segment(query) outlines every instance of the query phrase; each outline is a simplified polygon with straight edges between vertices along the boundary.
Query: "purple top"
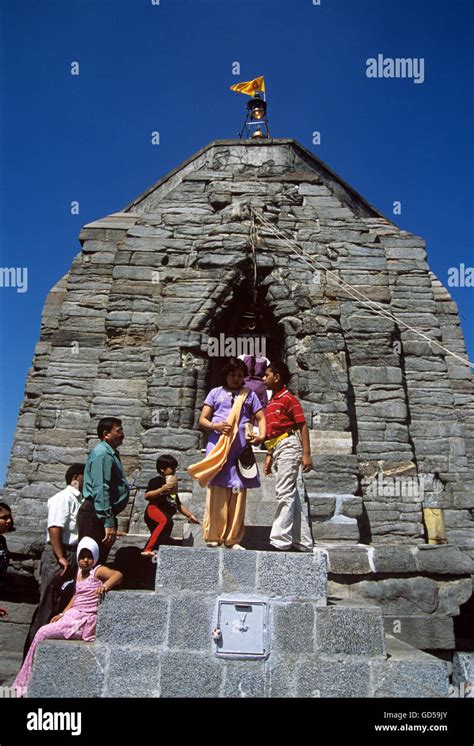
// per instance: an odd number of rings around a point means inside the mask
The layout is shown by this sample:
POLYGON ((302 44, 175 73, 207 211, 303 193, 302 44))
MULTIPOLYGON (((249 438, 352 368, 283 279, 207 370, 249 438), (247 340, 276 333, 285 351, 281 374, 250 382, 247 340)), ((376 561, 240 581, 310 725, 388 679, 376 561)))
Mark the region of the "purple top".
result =
POLYGON ((247 367, 249 373, 249 377, 252 378, 254 377, 262 379, 265 372, 270 363, 267 357, 242 356, 238 359, 242 359, 247 367))
MULTIPOLYGON (((226 421, 236 397, 239 392, 230 390, 222 386, 211 389, 203 403, 213 408, 212 422, 215 423, 226 421)), ((253 391, 250 391, 243 405, 239 423, 239 427, 243 425, 250 420, 250 416, 263 408, 258 398, 253 391)))
MULTIPOLYGON (((245 424, 250 421, 251 415, 263 409, 261 403, 254 392, 250 391, 243 405, 239 425, 239 429, 232 444, 226 463, 217 475, 209 482, 209 486, 216 485, 238 489, 258 487, 260 483, 258 475, 253 480, 242 480, 236 469, 237 458, 247 443, 245 436, 245 424)), ((237 395, 238 391, 234 392, 221 386, 211 390, 203 403, 213 408, 212 423, 225 422, 233 405, 232 394, 237 395)), ((209 435, 206 452, 207 456, 221 436, 219 432, 211 431, 209 435)))
POLYGON ((249 375, 244 378, 244 385, 254 391, 260 401, 263 408, 267 407, 268 401, 268 394, 263 379, 264 373, 270 362, 266 357, 258 358, 251 356, 242 356, 238 359, 242 359, 246 366, 247 366, 249 375))

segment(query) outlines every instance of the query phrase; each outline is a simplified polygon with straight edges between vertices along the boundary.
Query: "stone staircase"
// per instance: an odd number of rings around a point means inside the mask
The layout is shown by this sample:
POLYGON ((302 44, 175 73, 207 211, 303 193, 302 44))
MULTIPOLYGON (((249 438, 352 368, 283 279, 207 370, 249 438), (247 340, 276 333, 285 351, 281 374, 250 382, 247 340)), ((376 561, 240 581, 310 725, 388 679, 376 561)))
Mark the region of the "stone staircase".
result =
MULTIPOLYGON (((349 493, 335 493, 330 491, 326 482, 321 482, 321 476, 312 472, 299 482, 300 495, 307 495, 306 507, 313 525, 313 535, 316 543, 347 544, 354 545, 359 542, 360 536, 357 518, 362 514, 362 498, 349 493)), ((268 548, 268 542, 275 509, 275 479, 273 475, 263 477, 263 463, 266 453, 256 449, 255 455, 259 469, 261 480, 260 488, 248 490, 246 505, 246 532, 242 544, 248 549, 257 549, 264 550, 268 548)), ((195 514, 202 516, 204 512, 205 500, 205 489, 200 487, 197 482, 193 482, 192 493, 183 496, 185 501, 195 514)), ((198 532, 193 528, 190 533, 195 537, 190 543, 202 546, 198 532)), ((335 456, 330 460, 334 470, 334 463, 337 458, 345 462, 350 457, 344 456, 335 456)), ((348 485, 345 481, 341 486, 347 489, 348 485)))
MULTIPOLYGON (((362 513, 362 498, 348 491, 355 486, 353 474, 357 464, 356 457, 345 454, 328 455, 317 454, 318 469, 304 476, 299 485, 300 493, 307 496, 306 505, 313 528, 313 535, 316 542, 323 545, 327 543, 356 545, 360 539, 358 520, 362 513), (336 483, 342 492, 333 492, 336 483)), ((263 463, 267 453, 257 448, 254 452, 259 469, 261 480, 260 488, 248 490, 246 505, 246 533, 242 543, 248 549, 266 550, 275 509, 275 479, 273 475, 263 477, 263 463)), ((142 490, 137 493, 119 518, 119 530, 126 532, 131 536, 148 536, 149 532, 142 518, 147 504, 142 490)), ((206 490, 193 480, 191 492, 179 491, 182 502, 201 518, 204 513, 206 490)), ((204 546, 199 528, 182 525, 181 516, 177 514, 172 538, 182 540, 185 545, 204 546)))
POLYGON ((91 644, 73 641, 47 641, 38 646, 29 693, 29 697, 341 697, 446 697, 448 693, 447 664, 385 634, 381 609, 367 605, 327 605, 327 554, 323 549, 310 553, 239 552, 193 547, 161 547, 157 555, 155 591, 120 591, 109 594, 99 610, 96 642, 91 644), (212 630, 218 626, 222 634, 214 640, 212 630))

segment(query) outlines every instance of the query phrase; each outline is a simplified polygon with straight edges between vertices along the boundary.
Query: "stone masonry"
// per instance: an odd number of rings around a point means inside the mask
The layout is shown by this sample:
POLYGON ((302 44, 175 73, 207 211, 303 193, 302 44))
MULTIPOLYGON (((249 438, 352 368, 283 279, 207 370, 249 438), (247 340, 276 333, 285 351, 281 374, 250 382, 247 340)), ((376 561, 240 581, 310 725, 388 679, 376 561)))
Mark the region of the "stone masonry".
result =
MULTIPOLYGON (((121 453, 127 474, 139 468, 139 489, 153 476, 157 453, 172 452, 180 462, 180 489, 185 498, 202 507, 202 495, 188 479, 185 467, 201 458, 202 436, 196 424, 205 393, 215 382, 219 361, 208 356, 210 338, 244 336, 242 318, 255 299, 257 323, 251 333, 266 340, 269 357, 284 357, 294 375, 290 386, 302 401, 311 434, 316 469, 304 478, 315 539, 330 554, 329 587, 336 600, 363 599, 382 608, 386 630, 423 649, 453 650, 453 619, 471 596, 474 555, 474 389, 470 368, 403 325, 402 321, 467 359, 456 305, 429 268, 423 239, 393 225, 316 157, 292 139, 258 141, 227 140, 210 143, 120 211, 83 227, 80 236, 82 247, 67 274, 52 289, 45 302, 40 338, 28 376, 3 496, 14 508, 18 531, 7 540, 16 555, 15 577, 30 581, 44 535, 47 499, 62 487, 65 470, 74 461, 84 461, 96 441, 95 426, 100 417, 111 414, 123 418, 126 437, 121 453), (427 547, 422 505, 444 508, 449 546, 427 547), (399 319, 376 314, 332 279, 344 281, 399 319), (422 483, 424 494, 396 493, 392 485, 422 483)), ((271 522, 269 484, 249 500, 251 525, 266 526, 271 522)), ((25 627, 28 611, 18 595, 17 626, 25 627)), ((9 642, 0 632, 0 645, 7 651, 9 642)), ((142 533, 136 516, 131 531, 142 533)))
POLYGON ((112 592, 100 609, 96 643, 47 641, 39 646, 28 696, 35 697, 306 697, 310 698, 391 697, 446 697, 449 691, 446 664, 384 634, 381 610, 375 606, 327 606, 327 570, 325 553, 277 555, 258 551, 244 553, 209 549, 165 547, 159 550, 155 592, 112 592), (222 636, 222 652, 210 633, 217 623, 219 600, 232 604, 231 622, 222 636), (248 655, 250 631, 262 632, 261 627, 248 620, 260 604, 265 604, 261 654, 248 655), (224 648, 229 639, 237 651, 229 655, 224 648))

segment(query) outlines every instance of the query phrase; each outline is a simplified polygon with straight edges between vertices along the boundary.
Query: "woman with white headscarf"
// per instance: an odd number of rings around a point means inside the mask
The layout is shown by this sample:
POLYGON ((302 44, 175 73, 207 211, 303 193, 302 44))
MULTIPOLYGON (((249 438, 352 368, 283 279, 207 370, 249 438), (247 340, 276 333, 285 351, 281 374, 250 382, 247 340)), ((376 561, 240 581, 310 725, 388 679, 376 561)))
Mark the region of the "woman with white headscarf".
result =
POLYGON ((89 537, 84 537, 79 543, 77 549, 78 572, 76 582, 76 592, 64 611, 51 619, 50 623, 40 628, 36 634, 23 665, 12 686, 18 690, 20 695, 25 694, 29 683, 35 650, 38 643, 47 639, 81 639, 87 642, 95 640, 95 633, 99 600, 110 590, 122 581, 122 573, 97 564, 99 557, 99 548, 96 542, 89 537))

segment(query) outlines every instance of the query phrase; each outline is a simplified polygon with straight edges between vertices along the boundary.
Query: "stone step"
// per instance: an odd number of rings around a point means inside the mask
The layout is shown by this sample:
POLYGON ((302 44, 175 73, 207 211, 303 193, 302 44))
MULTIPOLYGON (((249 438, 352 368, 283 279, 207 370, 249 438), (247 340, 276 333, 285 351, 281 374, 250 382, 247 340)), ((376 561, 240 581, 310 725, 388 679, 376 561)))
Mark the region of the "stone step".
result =
POLYGON ((344 516, 352 518, 358 518, 362 513, 363 506, 361 497, 350 494, 324 493, 308 493, 309 511, 312 519, 319 521, 328 520, 337 516, 344 516))
POLYGON ((107 565, 119 570, 123 574, 123 578, 121 586, 122 589, 153 589, 155 580, 155 567, 149 557, 142 556, 141 553, 147 541, 147 537, 142 535, 130 534, 118 539, 112 548, 107 561, 107 565))
POLYGON ((454 654, 453 659, 453 673, 452 677, 453 685, 458 686, 458 688, 463 683, 466 691, 469 688, 469 693, 474 697, 474 652, 465 652, 459 651, 454 654))
POLYGON ((261 504, 247 504, 245 515, 245 525, 247 526, 272 525, 275 513, 275 505, 266 503, 261 504))
MULTIPOLYGON (((241 544, 246 550, 255 550, 268 551, 271 526, 246 525, 245 532, 241 544)), ((202 547, 206 546, 203 536, 202 526, 198 526, 194 524, 186 524, 184 528, 183 541, 183 546, 202 547)))
POLYGON ((312 530, 315 541, 322 542, 346 542, 352 544, 358 544, 360 537, 357 520, 340 516, 341 517, 320 523, 316 521, 312 521, 312 530))
POLYGON ((266 656, 246 660, 241 656, 219 657, 210 633, 215 621, 215 598, 184 593, 168 597, 151 592, 116 592, 109 595, 100 610, 96 642, 91 644, 73 641, 47 641, 38 645, 29 692, 29 697, 102 697, 123 696, 124 692, 130 697, 314 697, 357 698, 361 697, 434 698, 448 697, 448 679, 446 663, 390 636, 385 637, 387 656, 382 654, 384 641, 380 634, 380 618, 370 609, 316 607, 309 602, 285 603, 275 602, 270 611, 271 643, 266 656))
POLYGON ((243 552, 220 548, 213 549, 162 546, 157 555, 156 592, 162 595, 168 595, 178 591, 187 591, 214 596, 224 593, 243 591, 285 598, 302 597, 323 605, 326 605, 327 581, 327 560, 324 551, 317 551, 313 553, 286 553, 258 551, 243 552))
POLYGON ((375 661, 371 664, 372 672, 372 696, 379 698, 440 698, 447 697, 449 692, 449 684, 447 664, 434 656, 421 651, 391 635, 385 636, 388 659, 384 661, 375 661))
POLYGON ((448 695, 447 664, 383 633, 382 609, 366 604, 327 605, 327 553, 322 549, 306 554, 230 550, 163 546, 156 555, 156 591, 120 591, 109 594, 99 609, 96 642, 48 641, 38 647, 28 696, 117 696, 127 692, 127 696, 228 697, 443 697, 448 695), (218 623, 223 631, 217 643, 211 633, 218 623))

